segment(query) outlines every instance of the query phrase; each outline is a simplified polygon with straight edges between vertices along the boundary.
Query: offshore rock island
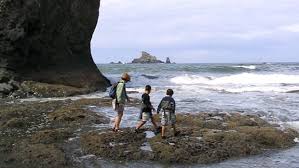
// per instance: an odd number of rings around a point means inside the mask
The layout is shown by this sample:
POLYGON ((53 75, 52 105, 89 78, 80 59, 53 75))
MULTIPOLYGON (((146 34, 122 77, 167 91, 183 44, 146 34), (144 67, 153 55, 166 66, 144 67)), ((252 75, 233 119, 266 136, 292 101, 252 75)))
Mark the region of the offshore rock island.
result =
POLYGON ((165 63, 162 61, 157 59, 157 57, 153 56, 150 54, 144 51, 141 52, 141 57, 139 58, 134 59, 132 62, 134 64, 152 64, 161 63, 165 63))

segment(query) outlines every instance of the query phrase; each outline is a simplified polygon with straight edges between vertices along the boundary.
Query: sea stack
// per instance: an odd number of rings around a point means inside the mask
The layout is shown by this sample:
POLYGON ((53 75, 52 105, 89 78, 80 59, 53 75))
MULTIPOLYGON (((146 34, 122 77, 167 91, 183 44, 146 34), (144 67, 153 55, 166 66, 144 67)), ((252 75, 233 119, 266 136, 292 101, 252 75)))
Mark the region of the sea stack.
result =
POLYGON ((110 62, 110 64, 125 64, 123 62, 119 61, 117 62, 110 62))
POLYGON ((65 0, 61 1, 51 0, 0 0, 0 94, 7 95, 20 88, 20 84, 24 81, 30 81, 55 85, 60 85, 83 89, 87 92, 98 90, 105 90, 110 83, 101 73, 98 69, 92 58, 90 48, 90 42, 98 20, 100 0, 65 0))
POLYGON ((168 57, 167 56, 166 63, 167 64, 171 64, 170 58, 168 57))
POLYGON ((161 63, 165 63, 162 61, 157 59, 157 57, 153 56, 150 54, 144 51, 141 52, 141 57, 133 60, 132 63, 135 64, 139 63, 142 64, 146 64, 161 63))

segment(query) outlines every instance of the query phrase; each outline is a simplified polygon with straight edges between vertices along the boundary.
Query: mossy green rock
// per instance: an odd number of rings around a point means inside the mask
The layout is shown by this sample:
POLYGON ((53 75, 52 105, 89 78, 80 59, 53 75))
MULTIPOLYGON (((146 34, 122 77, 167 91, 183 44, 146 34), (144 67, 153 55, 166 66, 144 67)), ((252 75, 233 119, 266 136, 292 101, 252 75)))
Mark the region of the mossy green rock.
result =
MULTIPOLYGON (((81 136, 81 145, 86 154, 92 154, 109 159, 120 160, 152 160, 169 163, 210 163, 219 162, 231 158, 235 158, 258 154, 262 153, 266 150, 279 149, 283 149, 291 147, 295 144, 294 140, 299 134, 295 131, 290 129, 284 130, 280 130, 274 127, 270 124, 256 116, 246 115, 242 115, 238 113, 231 114, 219 113, 204 113, 196 115, 188 115, 177 114, 177 126, 180 133, 178 136, 174 136, 170 128, 167 132, 167 139, 161 139, 160 135, 147 139, 144 133, 137 134, 131 129, 125 129, 119 133, 115 133, 109 130, 89 132, 81 136), (144 144, 148 144, 147 146, 148 150, 143 150, 144 144)), ((154 117, 158 120, 158 115, 154 117)))
POLYGON ((42 167, 52 168, 69 167, 74 167, 75 161, 68 159, 73 157, 71 154, 66 152, 65 148, 71 148, 66 145, 70 138, 75 138, 81 131, 90 130, 94 124, 107 124, 110 122, 109 118, 97 113, 88 110, 89 105, 107 106, 110 101, 107 99, 81 99, 75 101, 69 100, 42 102, 21 102, 17 101, 13 103, 8 103, 0 104, 0 167, 14 168, 17 167, 27 168, 42 167))

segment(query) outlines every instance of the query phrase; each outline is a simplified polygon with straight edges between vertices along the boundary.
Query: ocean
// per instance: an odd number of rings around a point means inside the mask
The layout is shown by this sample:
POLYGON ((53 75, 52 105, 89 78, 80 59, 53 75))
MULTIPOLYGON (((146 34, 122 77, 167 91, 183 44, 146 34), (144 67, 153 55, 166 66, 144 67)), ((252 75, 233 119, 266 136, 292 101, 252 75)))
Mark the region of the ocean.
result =
POLYGON ((151 85, 153 89, 151 97, 154 105, 158 105, 160 99, 164 96, 167 89, 172 88, 175 92, 174 97, 177 103, 177 111, 183 113, 214 112, 239 112, 259 115, 269 121, 278 122, 299 122, 299 64, 293 63, 279 63, 271 64, 266 64, 147 64, 143 65, 137 64, 126 64, 122 65, 110 64, 105 64, 99 65, 99 68, 104 75, 110 79, 113 83, 118 81, 120 76, 124 72, 128 72, 132 77, 132 81, 127 84, 127 90, 136 92, 133 96, 139 98, 144 89, 144 85, 151 85))
MULTIPOLYGON (((166 89, 171 88, 175 92, 174 96, 177 106, 176 113, 190 113, 192 114, 206 112, 237 112, 245 114, 255 114, 271 123, 280 125, 282 129, 285 128, 293 128, 299 131, 299 63, 266 63, 264 64, 143 64, 99 64, 98 67, 103 74, 113 83, 117 82, 123 72, 128 72, 132 77, 132 81, 127 84, 127 90, 129 93, 130 97, 140 98, 144 90, 145 85, 151 85, 153 89, 151 95, 151 99, 154 106, 158 105, 160 101, 165 95, 166 89)), ((88 155, 78 159, 87 167, 96 168, 99 164, 102 167, 112 168, 116 167, 123 168, 139 167, 148 168, 154 167, 161 168, 167 167, 178 168, 183 168, 187 167, 194 168, 200 167, 207 168, 299 168, 299 141, 297 145, 289 149, 269 151, 263 154, 249 157, 231 159, 220 163, 205 165, 186 165, 172 164, 166 165, 162 163, 143 161, 121 162, 123 161, 112 161, 100 158, 93 160, 93 155, 88 155)), ((121 127, 135 127, 138 121, 139 109, 135 107, 128 107, 125 111, 121 125, 121 127)), ((96 98, 108 96, 109 87, 106 92, 98 92, 85 95, 63 98, 34 98, 24 99, 20 101, 47 101, 71 99, 76 100, 84 98, 96 98)), ((115 112, 109 107, 89 106, 90 110, 101 113, 112 119, 115 117, 115 112)), ((94 125, 95 129, 105 129, 112 126, 112 121, 109 125, 105 124, 94 125)), ((148 124, 146 126, 150 127, 152 125, 148 124)))
MULTIPOLYGON (((141 64, 99 64, 98 66, 102 73, 114 83, 118 81, 120 76, 123 72, 128 72, 132 77, 132 81, 127 84, 127 89, 132 97, 139 98, 143 92, 145 85, 151 85, 153 89, 151 97, 154 106, 156 107, 168 88, 174 89, 174 95, 177 105, 177 113, 225 112, 238 112, 246 114, 255 114, 272 123, 278 124, 282 127, 290 127, 299 130, 299 63, 264 63, 262 64, 141 64)), ((289 150, 273 152, 257 156, 235 160, 231 160, 218 164, 200 166, 209 168, 220 167, 225 167, 229 168, 236 167, 255 167, 259 168, 266 167, 277 168, 285 167, 292 168, 299 167, 299 149, 299 145, 289 150)), ((137 119, 137 109, 128 109, 123 122, 123 126, 135 126, 137 119)), ((132 163, 127 167, 134 166, 145 167, 150 165, 143 163, 132 163)), ((103 162, 109 166, 116 166, 115 163, 103 162)), ((111 110, 106 109, 107 114, 113 117, 111 110)), ((164 165, 155 165, 158 167, 164 165)), ((198 164, 193 167, 198 167, 198 164)))

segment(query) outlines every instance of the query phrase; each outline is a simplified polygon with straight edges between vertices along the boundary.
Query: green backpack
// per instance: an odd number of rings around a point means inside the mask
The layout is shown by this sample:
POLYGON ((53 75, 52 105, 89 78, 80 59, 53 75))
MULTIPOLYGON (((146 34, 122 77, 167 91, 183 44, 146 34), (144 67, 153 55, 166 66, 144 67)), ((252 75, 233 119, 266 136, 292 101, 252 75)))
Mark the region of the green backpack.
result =
POLYGON ((161 108, 165 111, 174 111, 175 110, 175 106, 173 102, 167 101, 162 101, 162 104, 161 108))

